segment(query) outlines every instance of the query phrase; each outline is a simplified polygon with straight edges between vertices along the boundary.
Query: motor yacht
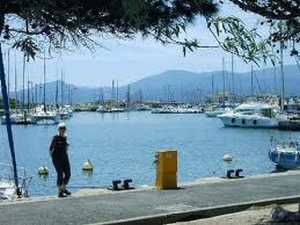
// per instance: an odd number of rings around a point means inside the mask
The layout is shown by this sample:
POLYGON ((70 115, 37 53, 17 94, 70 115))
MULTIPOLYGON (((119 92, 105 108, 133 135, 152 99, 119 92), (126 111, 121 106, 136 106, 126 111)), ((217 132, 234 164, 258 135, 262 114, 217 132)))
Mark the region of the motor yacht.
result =
POLYGON ((223 123, 225 127, 242 127, 249 128, 277 128, 279 124, 280 116, 280 110, 278 106, 265 103, 245 103, 247 104, 242 104, 236 108, 232 111, 219 115, 218 117, 223 123))

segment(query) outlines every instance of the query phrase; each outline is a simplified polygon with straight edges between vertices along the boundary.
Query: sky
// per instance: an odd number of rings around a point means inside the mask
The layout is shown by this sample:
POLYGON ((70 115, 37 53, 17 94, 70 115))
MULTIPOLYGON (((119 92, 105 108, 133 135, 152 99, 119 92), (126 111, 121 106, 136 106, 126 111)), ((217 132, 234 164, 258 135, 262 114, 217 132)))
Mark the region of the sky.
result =
MULTIPOLYGON (((230 67, 230 56, 221 49, 199 49, 194 52, 189 52, 185 58, 183 56, 181 47, 173 45, 165 46, 151 39, 144 40, 140 38, 126 41, 114 39, 97 39, 98 42, 106 48, 98 47, 94 53, 84 49, 80 49, 73 52, 65 52, 61 57, 57 57, 47 61, 47 82, 57 80, 60 69, 64 71, 66 82, 81 86, 93 87, 104 86, 109 86, 113 79, 118 81, 120 86, 142 79, 149 76, 161 73, 167 70, 173 70, 177 69, 198 72, 204 72, 222 70, 222 58, 225 57, 225 66, 229 71, 230 67)), ((187 36, 196 38, 204 45, 216 45, 216 42, 206 27, 203 18, 199 18, 194 25, 187 30, 187 36)), ((225 3, 221 10, 221 14, 226 15, 233 15, 242 19, 250 28, 258 26, 260 20, 262 19, 253 14, 244 12, 233 5, 225 3)), ((43 76, 43 62, 39 59, 35 61, 27 64, 26 76, 35 83, 42 82, 43 76)), ((235 72, 244 72, 250 70, 250 65, 245 64, 241 59, 235 58, 235 72)), ((22 57, 17 52, 16 57, 18 74, 22 75, 22 57)), ((14 64, 14 54, 11 52, 12 64, 14 64)), ((10 73, 14 73, 13 65, 11 65, 10 73)), ((21 89, 21 82, 19 82, 18 89, 21 89)))

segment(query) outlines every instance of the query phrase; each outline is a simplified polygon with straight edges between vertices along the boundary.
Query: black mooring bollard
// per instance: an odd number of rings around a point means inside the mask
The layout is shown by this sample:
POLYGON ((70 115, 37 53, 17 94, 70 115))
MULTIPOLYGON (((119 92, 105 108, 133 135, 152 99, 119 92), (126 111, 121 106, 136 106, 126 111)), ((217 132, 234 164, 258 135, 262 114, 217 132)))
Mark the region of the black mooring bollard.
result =
POLYGON ((123 181, 123 188, 126 190, 131 189, 131 188, 129 184, 130 183, 132 183, 132 179, 127 179, 123 181))
POLYGON ((112 190, 117 191, 115 190, 120 190, 119 185, 120 183, 121 185, 121 180, 113 180, 112 183, 112 190))
POLYGON ((228 170, 227 173, 226 177, 228 178, 232 178, 232 173, 236 172, 233 170, 228 170))
POLYGON ((241 176, 240 173, 243 172, 243 169, 237 169, 235 173, 235 176, 239 178, 243 178, 245 176, 241 176))

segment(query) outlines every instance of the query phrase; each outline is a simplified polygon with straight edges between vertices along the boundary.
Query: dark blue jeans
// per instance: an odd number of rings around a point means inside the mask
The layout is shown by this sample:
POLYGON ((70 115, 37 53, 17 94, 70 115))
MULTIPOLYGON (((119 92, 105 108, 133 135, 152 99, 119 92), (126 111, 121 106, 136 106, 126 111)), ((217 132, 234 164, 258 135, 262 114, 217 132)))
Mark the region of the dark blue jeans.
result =
POLYGON ((69 160, 67 155, 59 155, 61 156, 55 155, 52 157, 52 161, 57 173, 57 186, 66 185, 67 185, 69 181, 71 176, 71 172, 69 160))

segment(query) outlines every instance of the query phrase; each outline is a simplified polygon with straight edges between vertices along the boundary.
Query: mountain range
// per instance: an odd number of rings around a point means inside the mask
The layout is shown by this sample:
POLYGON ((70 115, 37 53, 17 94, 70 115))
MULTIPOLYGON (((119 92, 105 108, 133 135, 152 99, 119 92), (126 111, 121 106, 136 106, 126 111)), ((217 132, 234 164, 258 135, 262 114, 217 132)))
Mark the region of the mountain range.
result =
MULTIPOLYGON (((207 96, 211 96, 212 94, 223 93, 224 87, 226 92, 233 93, 240 96, 246 96, 252 94, 263 94, 268 93, 280 95, 281 87, 281 77, 279 67, 260 69, 253 72, 237 73, 232 74, 230 71, 219 71, 198 73, 182 70, 170 70, 156 75, 150 76, 125 86, 117 88, 107 87, 99 87, 95 88, 75 86, 71 84, 67 84, 61 81, 46 83, 46 99, 47 103, 55 103, 56 91, 58 85, 58 102, 61 102, 62 97, 61 92, 61 86, 64 90, 63 102, 67 103, 72 99, 72 103, 81 103, 94 102, 103 99, 107 100, 112 98, 117 99, 117 95, 120 100, 125 100, 128 95, 128 86, 130 87, 130 96, 131 100, 157 101, 176 101, 189 102, 198 101, 207 96)), ((286 65, 284 69, 286 95, 290 96, 300 96, 300 69, 295 65, 286 65)), ((33 97, 36 92, 38 102, 43 101, 43 90, 42 85, 29 91, 33 97)), ((21 90, 18 94, 20 99, 23 93, 21 90)), ((25 102, 27 98, 27 90, 25 90, 25 102)))

